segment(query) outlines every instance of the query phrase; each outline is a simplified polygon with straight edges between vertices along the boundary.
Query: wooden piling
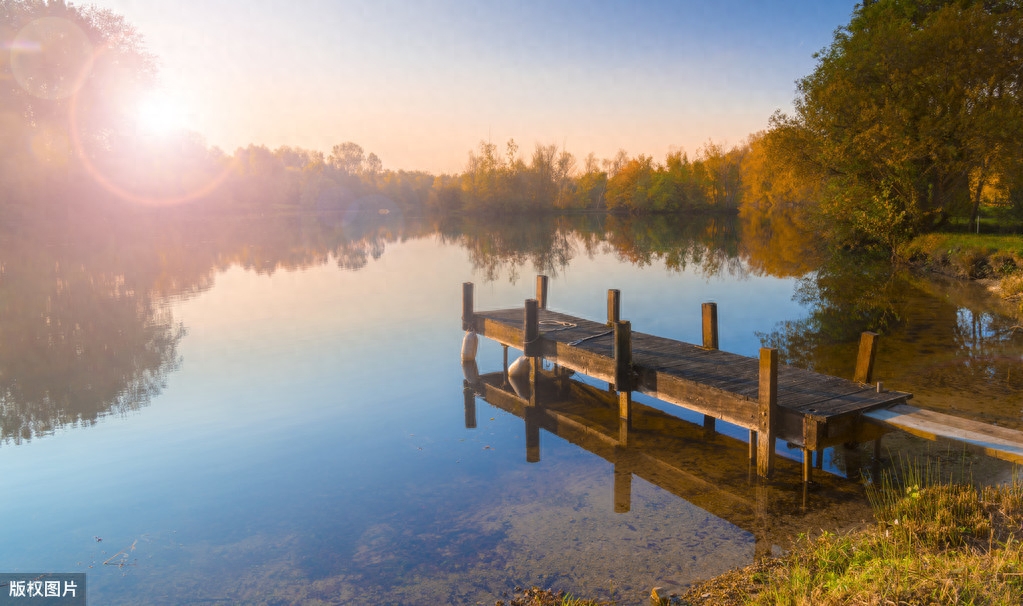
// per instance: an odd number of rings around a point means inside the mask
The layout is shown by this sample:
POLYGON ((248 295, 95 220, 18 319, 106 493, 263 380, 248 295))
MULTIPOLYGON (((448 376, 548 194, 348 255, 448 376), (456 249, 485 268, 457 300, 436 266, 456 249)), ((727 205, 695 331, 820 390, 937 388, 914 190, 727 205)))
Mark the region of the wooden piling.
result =
POLYGON ((620 290, 616 289, 609 289, 607 293, 607 324, 613 327, 620 319, 620 290))
POLYGON ((628 432, 631 427, 632 415, 632 403, 631 392, 632 386, 631 322, 627 321, 619 321, 614 324, 613 356, 615 361, 615 387, 618 393, 620 426, 620 440, 627 443, 628 432))
POLYGON ((539 330, 539 302, 535 299, 528 299, 525 301, 524 320, 524 328, 523 351, 525 356, 532 357, 540 356, 542 350, 541 346, 539 330))
POLYGON ((623 403, 621 399, 619 399, 619 404, 620 414, 618 428, 618 444, 622 447, 628 447, 630 444, 631 420, 632 405, 631 398, 625 403, 625 408, 629 417, 622 416, 622 407, 623 403))
POLYGON ((619 321, 614 324, 613 356, 615 363, 614 385, 619 392, 632 390, 631 322, 627 321, 619 321))
POLYGON ((759 378, 758 415, 758 438, 757 467, 758 475, 765 478, 769 478, 773 470, 773 463, 775 440, 775 411, 777 406, 778 378, 778 354, 776 348, 760 348, 759 378))
POLYGON ((630 511, 631 507, 632 473, 621 461, 615 463, 613 474, 614 513, 626 513, 630 511))
POLYGON ((507 345, 502 345, 503 353, 503 385, 509 385, 509 370, 508 351, 509 349, 507 345))
POLYGON ((475 330, 474 313, 474 285, 471 281, 463 283, 462 324, 462 329, 465 331, 475 330))
POLYGON ((544 275, 537 275, 536 280, 536 297, 540 309, 547 309, 548 297, 548 276, 544 275))
POLYGON ((855 372, 854 381, 861 383, 871 383, 874 363, 877 345, 877 333, 867 331, 862 333, 860 343, 855 372))
POLYGON ((464 381, 463 390, 465 418, 465 429, 475 429, 477 426, 477 421, 475 397, 475 393, 467 381, 464 381))
MULTIPOLYGON (((717 307, 716 303, 712 302, 706 302, 702 304, 702 323, 703 345, 704 349, 717 350, 719 346, 718 338, 717 307)), ((704 415, 703 425, 706 433, 711 434, 715 433, 716 419, 709 415, 704 415)))
POLYGON ((532 407, 536 407, 539 405, 538 398, 538 382, 541 372, 541 358, 537 357, 532 357, 528 359, 529 361, 529 375, 530 395, 528 399, 528 405, 532 407))
POLYGON ((538 418, 540 411, 534 408, 527 408, 524 415, 526 439, 526 459, 527 463, 537 463, 541 461, 540 448, 540 424, 538 418))
POLYGON ((621 421, 625 423, 625 429, 627 430, 631 427, 632 413, 632 400, 630 391, 618 391, 619 411, 619 417, 621 421))
POLYGON ((804 417, 803 420, 803 482, 807 483, 811 482, 813 465, 813 455, 819 444, 821 435, 821 428, 819 422, 809 417, 804 417))
POLYGON ((703 347, 706 349, 717 350, 719 346, 718 335, 717 304, 713 302, 706 302, 702 304, 703 338, 703 347))

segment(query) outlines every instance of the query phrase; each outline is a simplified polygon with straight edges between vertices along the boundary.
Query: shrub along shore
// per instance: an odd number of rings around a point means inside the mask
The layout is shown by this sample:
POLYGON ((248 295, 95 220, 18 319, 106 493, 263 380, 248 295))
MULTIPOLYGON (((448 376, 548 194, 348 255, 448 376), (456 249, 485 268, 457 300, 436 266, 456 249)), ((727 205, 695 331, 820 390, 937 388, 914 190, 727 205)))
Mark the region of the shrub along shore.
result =
POLYGON ((1005 299, 1015 302, 1016 311, 1023 316, 1023 235, 1003 235, 932 233, 914 238, 899 250, 899 256, 904 260, 921 269, 964 279, 988 281, 989 288, 1005 299))

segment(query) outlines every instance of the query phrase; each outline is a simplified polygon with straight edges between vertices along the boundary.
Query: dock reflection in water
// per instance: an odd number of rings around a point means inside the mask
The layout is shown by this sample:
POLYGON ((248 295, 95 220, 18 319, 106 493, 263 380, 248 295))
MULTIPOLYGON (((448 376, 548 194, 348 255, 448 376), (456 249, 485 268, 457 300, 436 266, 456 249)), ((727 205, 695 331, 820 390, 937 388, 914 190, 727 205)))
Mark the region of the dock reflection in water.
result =
POLYGON ((511 380, 502 372, 480 375, 475 362, 464 363, 465 424, 470 430, 476 426, 476 396, 494 407, 522 418, 525 423, 525 454, 527 462, 540 462, 540 429, 599 456, 614 465, 613 511, 623 514, 631 509, 633 476, 638 477, 754 535, 757 558, 788 547, 799 534, 850 527, 851 522, 872 519, 861 483, 829 473, 817 473, 811 485, 802 483, 801 463, 779 456, 773 481, 758 479, 755 467, 750 465, 748 443, 634 401, 631 424, 619 419, 617 394, 570 378, 572 372, 559 368, 539 373, 534 387, 527 379, 511 380))

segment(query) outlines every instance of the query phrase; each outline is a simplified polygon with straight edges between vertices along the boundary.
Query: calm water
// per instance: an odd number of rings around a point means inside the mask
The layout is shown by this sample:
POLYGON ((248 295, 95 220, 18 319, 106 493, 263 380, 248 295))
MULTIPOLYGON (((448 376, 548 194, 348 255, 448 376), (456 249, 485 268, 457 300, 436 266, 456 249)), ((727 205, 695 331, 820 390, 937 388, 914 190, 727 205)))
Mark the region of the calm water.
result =
MULTIPOLYGON (((750 562, 756 553, 781 550, 798 531, 846 527, 870 516, 857 484, 836 478, 858 470, 864 451, 826 453, 823 482, 802 498, 795 463, 781 466, 776 487, 758 493, 747 477, 740 432, 718 424, 722 435, 706 439, 692 425, 662 418, 650 400, 648 450, 626 459, 578 435, 541 432, 539 462, 528 462, 523 418, 476 398, 476 428, 467 429, 462 367, 459 362, 461 282, 475 281, 478 308, 511 307, 532 296, 534 274, 549 274, 552 309, 601 319, 608 287, 622 289, 622 315, 636 330, 699 341, 701 302, 718 302, 721 348, 752 356, 765 342, 780 347, 789 362, 850 376, 860 330, 884 330, 876 374, 888 386, 917 393, 916 404, 1019 427, 1023 418, 1023 337, 992 300, 971 287, 939 284, 874 267, 822 268, 784 228, 756 229, 719 218, 678 222, 605 219, 432 223, 398 217, 295 216, 219 219, 137 216, 113 225, 71 219, 45 228, 8 225, 0 239, 0 471, 5 489, 0 505, 0 571, 87 572, 91 603, 491 604, 515 587, 535 584, 641 604, 653 585, 675 588, 750 562)), ((501 347, 484 342, 478 360, 482 373, 501 369, 501 347)), ((923 452, 926 445, 893 437, 892 452, 923 452)), ((977 457, 977 467, 996 481, 1007 469, 977 457)), ((602 384, 574 388, 597 399, 602 384)))

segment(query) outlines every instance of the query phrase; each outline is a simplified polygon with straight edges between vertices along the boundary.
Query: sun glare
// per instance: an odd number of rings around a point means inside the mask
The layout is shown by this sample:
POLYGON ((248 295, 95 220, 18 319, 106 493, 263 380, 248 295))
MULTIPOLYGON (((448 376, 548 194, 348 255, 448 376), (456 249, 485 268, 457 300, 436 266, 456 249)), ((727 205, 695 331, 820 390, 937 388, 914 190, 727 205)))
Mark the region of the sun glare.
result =
POLYGON ((143 99, 138 108, 137 119, 140 132, 155 136, 165 136, 179 131, 185 127, 185 113, 180 103, 165 94, 153 94, 143 99))

